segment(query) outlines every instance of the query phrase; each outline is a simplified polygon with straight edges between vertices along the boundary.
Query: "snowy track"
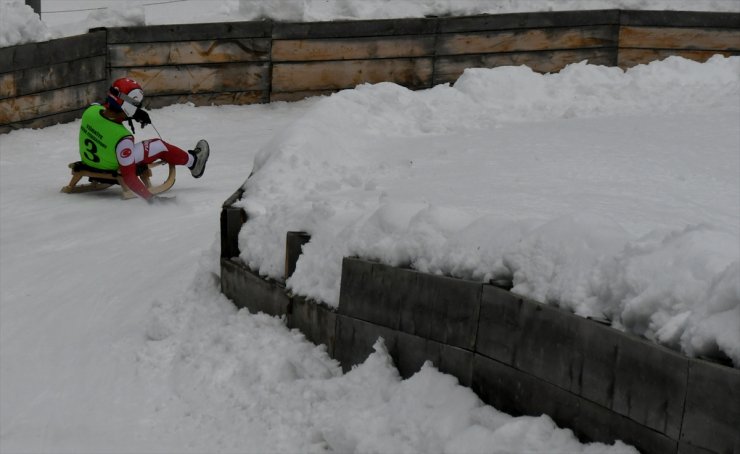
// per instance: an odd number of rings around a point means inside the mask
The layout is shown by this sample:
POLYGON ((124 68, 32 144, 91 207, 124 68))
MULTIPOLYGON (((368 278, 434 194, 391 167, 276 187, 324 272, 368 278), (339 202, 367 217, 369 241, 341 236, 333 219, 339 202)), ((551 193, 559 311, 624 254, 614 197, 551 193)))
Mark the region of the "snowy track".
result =
MULTIPOLYGON (((190 290, 202 255, 215 253, 220 205, 248 176, 254 155, 265 140, 305 109, 305 104, 257 106, 248 109, 175 107, 153 112, 154 123, 167 139, 185 148, 193 146, 198 138, 207 136, 214 151, 204 178, 195 181, 185 168, 179 168, 177 183, 167 195, 177 197, 173 206, 150 206, 140 200, 121 201, 119 187, 88 194, 63 194, 58 191, 69 179, 68 163, 77 160, 77 123, 37 130, 22 130, 0 137, 0 225, 2 305, 0 309, 2 415, 1 431, 3 452, 12 452, 16 441, 33 451, 81 448, 89 435, 90 451, 119 439, 119 449, 129 445, 132 433, 143 422, 129 416, 146 414, 147 384, 137 376, 136 356, 146 345, 146 330, 153 302, 177 299, 190 290), (209 136, 209 122, 232 123, 234 135, 209 136), (242 146, 234 146, 237 135, 242 146)), ((156 433, 145 436, 156 442, 156 433)))
POLYGON ((19 452, 565 452, 634 452, 627 446, 580 445, 569 431, 555 428, 550 418, 513 418, 488 407, 450 377, 430 367, 401 382, 382 344, 368 361, 344 376, 335 361, 275 318, 239 312, 217 291, 219 207, 256 167, 243 202, 251 217, 240 239, 243 258, 267 274, 280 272, 285 231, 305 229, 313 234, 288 285, 302 293, 336 303, 341 256, 355 253, 393 263, 410 263, 422 270, 478 279, 509 273, 520 293, 553 303, 570 304, 578 314, 609 313, 616 324, 674 346, 712 352, 720 348, 735 360, 739 354, 740 288, 737 284, 740 164, 739 60, 718 58, 701 66, 678 58, 625 73, 613 68, 572 65, 557 75, 542 76, 520 67, 469 71, 457 85, 415 93, 391 84, 365 86, 328 98, 293 104, 196 108, 182 105, 152 111, 152 120, 165 139, 187 149, 204 136, 213 149, 205 176, 197 181, 180 168, 171 206, 150 206, 140 200, 120 201, 118 188, 84 195, 58 193, 69 178, 68 163, 77 159, 77 123, 0 135, 0 452, 19 452))
POLYGON ((181 168, 175 186, 167 195, 178 197, 172 206, 150 206, 139 200, 121 201, 115 188, 96 193, 68 195, 57 192, 69 179, 66 163, 76 160, 77 123, 0 135, 0 299, 0 449, 3 453, 332 452, 635 452, 620 442, 612 446, 580 444, 569 430, 558 429, 548 417, 513 418, 482 404, 470 390, 460 387, 455 379, 428 367, 411 379, 402 382, 382 345, 366 363, 344 376, 336 362, 298 333, 288 331, 279 319, 237 311, 217 290, 219 206, 248 176, 256 150, 316 102, 310 101, 289 105, 207 108, 176 106, 151 112, 154 122, 167 139, 186 147, 207 136, 213 151, 205 177, 195 181, 181 168))

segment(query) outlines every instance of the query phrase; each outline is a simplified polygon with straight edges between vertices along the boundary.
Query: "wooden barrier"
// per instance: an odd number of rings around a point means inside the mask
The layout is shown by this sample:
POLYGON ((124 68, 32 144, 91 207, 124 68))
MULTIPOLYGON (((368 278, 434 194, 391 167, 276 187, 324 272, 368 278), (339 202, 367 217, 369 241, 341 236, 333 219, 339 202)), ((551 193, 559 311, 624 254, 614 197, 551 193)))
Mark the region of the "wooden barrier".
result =
POLYGON ((735 424, 740 417, 740 370, 686 356, 646 340, 552 306, 533 301, 492 285, 417 272, 355 258, 343 259, 339 307, 334 308, 287 293, 283 284, 260 278, 237 259, 221 258, 222 291, 239 307, 284 317, 289 328, 299 329, 314 343, 327 345, 328 353, 338 360, 345 371, 365 360, 381 336, 402 377, 407 378, 417 372, 425 361, 432 361, 440 371, 456 376, 462 385, 469 386, 486 402, 511 415, 549 415, 560 426, 572 429, 581 440, 610 443, 620 439, 645 453, 736 452, 740 449, 740 435, 735 424))
POLYGON ((40 127, 77 118, 88 104, 99 99, 109 83, 106 68, 106 31, 94 31, 84 35, 44 42, 0 48, 0 133, 23 127, 40 127))
POLYGON ((0 133, 22 127, 37 127, 75 119, 90 102, 101 101, 110 80, 124 75, 136 78, 146 90, 145 108, 154 108, 187 101, 199 105, 222 104, 244 104, 301 99, 308 96, 325 95, 364 83, 393 82, 415 90, 455 81, 466 68, 526 65, 541 73, 555 72, 572 63, 588 60, 591 64, 628 67, 676 55, 704 62, 714 54, 740 55, 740 13, 599 10, 595 11, 546 12, 435 18, 289 23, 266 21, 114 28, 92 31, 86 35, 0 49, 0 133))
POLYGON ((735 13, 719 14, 698 12, 691 14, 673 11, 623 11, 620 17, 618 66, 626 68, 675 55, 698 61, 705 61, 713 55, 720 54, 725 56, 740 55, 740 14, 735 13))
MULTIPOLYGON (((642 338, 615 329, 599 321, 584 318, 558 308, 525 298, 493 285, 419 272, 356 258, 343 259, 339 304, 337 308, 288 293, 283 282, 261 278, 240 261, 237 239, 246 217, 235 213, 242 209, 232 206, 244 194, 240 189, 223 205, 221 271, 222 292, 240 308, 285 317, 287 327, 298 329, 312 342, 326 345, 328 353, 339 361, 345 371, 366 360, 378 338, 382 338, 401 376, 408 379, 429 360, 442 372, 456 376, 462 385, 471 387, 483 401, 513 415, 549 415, 559 426, 570 428, 581 440, 611 443, 619 439, 638 448, 643 453, 664 454, 740 452, 740 433, 736 427, 740 416, 740 369, 687 356, 642 338)), ((286 233, 286 279, 295 267, 302 245, 311 240, 303 231, 286 233)))
POLYGON ((133 78, 143 85, 147 96, 145 104, 152 108, 180 102, 191 102, 197 105, 224 104, 245 104, 269 101, 270 81, 271 21, 252 22, 133 27, 110 29, 108 38, 110 73, 111 79, 127 76, 133 78))
POLYGON ((311 95, 351 88, 363 83, 393 82, 414 89, 430 88, 433 83, 433 63, 436 19, 401 19, 399 20, 349 21, 327 22, 307 25, 299 23, 275 24, 273 30, 273 80, 271 100, 295 100, 311 95))
POLYGON ((591 63, 612 66, 616 65, 616 55, 618 46, 619 14, 618 10, 547 13, 524 13, 495 16, 487 16, 440 19, 439 31, 436 49, 435 72, 434 84, 453 82, 469 67, 493 67, 507 65, 526 65, 539 72, 556 72, 571 63, 587 60, 591 63))

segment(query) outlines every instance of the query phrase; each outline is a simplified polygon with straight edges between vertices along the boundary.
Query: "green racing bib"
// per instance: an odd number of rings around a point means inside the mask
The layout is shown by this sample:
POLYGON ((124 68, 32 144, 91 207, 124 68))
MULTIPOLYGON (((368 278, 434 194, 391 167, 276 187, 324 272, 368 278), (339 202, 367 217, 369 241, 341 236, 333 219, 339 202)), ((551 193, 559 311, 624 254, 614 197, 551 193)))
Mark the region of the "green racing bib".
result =
POLYGON ((99 105, 92 105, 83 113, 79 137, 79 150, 83 163, 94 168, 105 170, 118 170, 119 164, 116 155, 116 147, 119 141, 128 136, 133 135, 123 125, 110 120, 102 116, 103 106, 99 105))

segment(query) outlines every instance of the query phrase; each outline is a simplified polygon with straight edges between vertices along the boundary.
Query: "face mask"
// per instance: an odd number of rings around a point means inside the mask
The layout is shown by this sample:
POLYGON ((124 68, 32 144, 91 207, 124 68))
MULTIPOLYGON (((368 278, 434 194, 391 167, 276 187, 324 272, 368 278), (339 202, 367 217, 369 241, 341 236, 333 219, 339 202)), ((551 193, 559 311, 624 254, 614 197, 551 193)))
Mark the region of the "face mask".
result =
POLYGON ((124 112, 129 118, 133 116, 140 105, 143 98, 143 91, 139 89, 134 89, 127 95, 120 92, 119 97, 123 102, 121 107, 124 112))

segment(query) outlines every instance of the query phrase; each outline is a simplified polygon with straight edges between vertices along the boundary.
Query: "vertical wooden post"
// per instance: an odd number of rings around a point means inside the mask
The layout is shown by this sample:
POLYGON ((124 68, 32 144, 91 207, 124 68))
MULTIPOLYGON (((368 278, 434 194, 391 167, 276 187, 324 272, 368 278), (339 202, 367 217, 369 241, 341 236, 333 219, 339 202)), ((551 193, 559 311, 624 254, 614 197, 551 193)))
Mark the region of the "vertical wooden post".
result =
POLYGON ((25 0, 25 4, 31 7, 35 13, 41 15, 41 0, 25 0))
POLYGON ((287 232, 286 241, 285 277, 285 281, 292 275, 295 270, 297 261, 302 252, 303 245, 309 242, 311 237, 307 232, 287 232))
POLYGON ((240 255, 238 243, 238 235, 243 225, 247 220, 247 214, 242 208, 233 206, 236 201, 240 200, 244 192, 244 188, 240 188, 225 201, 222 207, 220 218, 221 258, 229 259, 240 255))

